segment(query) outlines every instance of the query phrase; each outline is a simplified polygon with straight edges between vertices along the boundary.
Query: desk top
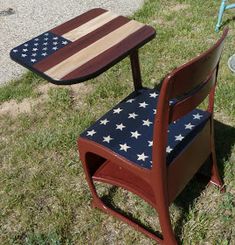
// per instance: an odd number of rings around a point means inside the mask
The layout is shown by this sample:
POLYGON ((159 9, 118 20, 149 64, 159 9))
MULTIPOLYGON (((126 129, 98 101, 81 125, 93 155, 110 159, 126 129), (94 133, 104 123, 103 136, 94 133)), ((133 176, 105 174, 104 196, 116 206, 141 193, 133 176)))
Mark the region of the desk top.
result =
POLYGON ((139 48, 152 39, 155 35, 155 30, 151 27, 125 17, 117 15, 109 11, 98 8, 89 11, 65 23, 34 38, 11 50, 10 55, 13 60, 31 70, 37 73, 46 79, 56 84, 72 84, 84 81, 97 76, 127 56, 131 54, 134 50, 139 48))

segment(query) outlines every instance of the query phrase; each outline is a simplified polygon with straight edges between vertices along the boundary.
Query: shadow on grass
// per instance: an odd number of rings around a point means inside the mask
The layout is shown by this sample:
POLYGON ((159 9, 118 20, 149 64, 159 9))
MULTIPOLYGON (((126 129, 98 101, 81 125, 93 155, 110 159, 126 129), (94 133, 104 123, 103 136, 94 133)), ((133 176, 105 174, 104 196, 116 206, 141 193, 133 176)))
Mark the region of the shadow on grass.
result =
MULTIPOLYGON (((182 210, 180 218, 176 221, 175 225, 175 232, 178 240, 181 245, 182 241, 179 239, 182 237, 183 225, 187 220, 190 209, 193 205, 195 199, 201 195, 201 193, 206 187, 209 181, 210 169, 210 164, 208 160, 204 165, 201 171, 204 176, 209 176, 207 177, 200 178, 201 174, 193 178, 183 191, 177 198, 174 203, 178 207, 182 210)), ((217 157, 219 168, 220 174, 223 179, 225 174, 224 168, 225 168, 224 164, 228 161, 231 155, 233 147, 235 143, 235 128, 215 120, 215 137, 217 157)), ((129 218, 143 227, 149 231, 156 234, 158 236, 162 237, 160 233, 153 230, 153 228, 145 225, 138 219, 134 218, 131 213, 127 213, 122 210, 114 204, 113 199, 117 191, 118 187, 112 186, 109 190, 108 194, 102 197, 103 202, 108 206, 112 208, 116 211, 120 213, 129 218)))
POLYGON ((220 29, 221 29, 226 26, 231 22, 235 22, 235 16, 234 16, 230 18, 225 21, 221 24, 220 29))

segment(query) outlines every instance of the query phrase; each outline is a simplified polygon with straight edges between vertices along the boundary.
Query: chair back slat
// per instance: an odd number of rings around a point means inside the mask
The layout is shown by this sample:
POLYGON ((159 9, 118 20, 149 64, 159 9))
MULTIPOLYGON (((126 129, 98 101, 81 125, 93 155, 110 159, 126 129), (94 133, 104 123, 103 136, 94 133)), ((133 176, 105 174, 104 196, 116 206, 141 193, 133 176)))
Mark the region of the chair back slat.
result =
POLYGON ((196 87, 205 82, 211 72, 217 67, 223 49, 225 37, 226 37, 228 30, 226 29, 223 34, 223 35, 218 41, 215 45, 206 52, 195 58, 189 62, 174 70, 170 75, 171 90, 170 97, 171 99, 183 96, 184 94, 188 93, 196 87))
POLYGON ((198 87, 191 93, 172 106, 170 107, 169 118, 169 123, 178 119, 188 113, 194 109, 207 97, 210 92, 212 87, 215 85, 216 77, 216 69, 215 69, 212 74, 203 84, 198 87))

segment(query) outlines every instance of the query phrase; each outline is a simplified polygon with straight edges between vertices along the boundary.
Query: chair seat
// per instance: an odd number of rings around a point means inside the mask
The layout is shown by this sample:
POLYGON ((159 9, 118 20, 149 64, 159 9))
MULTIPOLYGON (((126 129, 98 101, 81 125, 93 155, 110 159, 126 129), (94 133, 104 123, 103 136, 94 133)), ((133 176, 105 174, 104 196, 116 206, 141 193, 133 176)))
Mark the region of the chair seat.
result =
MULTIPOLYGON (((81 137, 95 142, 112 151, 120 156, 141 167, 150 169, 152 166, 152 153, 153 131, 154 115, 155 117, 159 92, 155 89, 142 89, 132 93, 80 135, 81 137)), ((208 112, 196 109, 169 125, 168 134, 168 144, 166 148, 167 158, 167 164, 170 164, 173 160, 197 134, 203 127, 209 119, 211 114, 208 112)), ((173 100, 171 103, 175 103, 173 100)))

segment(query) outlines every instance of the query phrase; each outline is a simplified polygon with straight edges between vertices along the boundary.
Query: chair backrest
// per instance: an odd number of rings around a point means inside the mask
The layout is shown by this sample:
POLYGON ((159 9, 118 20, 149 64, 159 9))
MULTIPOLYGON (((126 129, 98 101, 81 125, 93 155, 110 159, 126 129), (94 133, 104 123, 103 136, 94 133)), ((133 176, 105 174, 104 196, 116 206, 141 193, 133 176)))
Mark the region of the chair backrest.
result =
MULTIPOLYGON (((197 107, 210 93, 214 93, 214 88, 216 84, 219 64, 220 59, 228 29, 226 29, 223 33, 222 37, 217 41, 217 43, 208 50, 187 63, 172 71, 163 81, 159 98, 157 110, 157 114, 155 120, 153 140, 153 169, 159 168, 159 165, 154 167, 158 163, 165 166, 165 160, 166 156, 165 149, 167 142, 167 131, 169 123, 176 120, 185 115, 197 107), (173 98, 174 103, 169 103, 173 98), (156 143, 156 139, 162 139, 156 143)), ((214 96, 210 94, 211 103, 213 103, 214 96)))

